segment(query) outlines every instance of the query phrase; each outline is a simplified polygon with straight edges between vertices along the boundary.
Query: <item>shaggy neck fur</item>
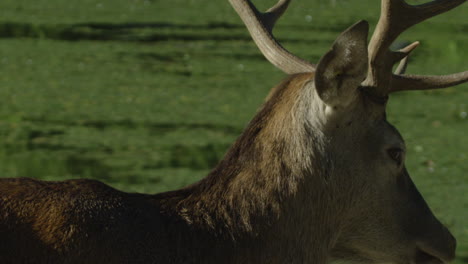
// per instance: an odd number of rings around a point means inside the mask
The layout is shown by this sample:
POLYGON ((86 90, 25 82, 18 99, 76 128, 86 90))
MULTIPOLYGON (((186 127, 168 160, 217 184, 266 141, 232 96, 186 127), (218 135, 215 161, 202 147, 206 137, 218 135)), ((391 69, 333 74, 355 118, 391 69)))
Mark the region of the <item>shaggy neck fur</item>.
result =
POLYGON ((318 248, 327 250, 333 243, 332 229, 336 229, 335 220, 326 212, 336 210, 329 207, 327 200, 329 192, 325 177, 317 177, 329 173, 327 166, 328 161, 322 157, 316 157, 314 153, 325 153, 317 150, 324 147, 319 130, 312 128, 317 125, 310 121, 310 114, 320 109, 310 109, 317 105, 311 100, 317 100, 315 92, 307 83, 313 78, 313 74, 300 74, 288 78, 274 90, 265 104, 215 169, 204 179, 186 189, 186 195, 177 202, 178 213, 187 223, 201 226, 218 233, 214 234, 235 241, 243 238, 264 240, 262 246, 275 239, 288 240, 295 249, 293 254, 314 255, 305 258, 318 260, 325 258, 326 253, 313 251, 318 248), (301 237, 291 237, 293 234, 302 234, 301 237))

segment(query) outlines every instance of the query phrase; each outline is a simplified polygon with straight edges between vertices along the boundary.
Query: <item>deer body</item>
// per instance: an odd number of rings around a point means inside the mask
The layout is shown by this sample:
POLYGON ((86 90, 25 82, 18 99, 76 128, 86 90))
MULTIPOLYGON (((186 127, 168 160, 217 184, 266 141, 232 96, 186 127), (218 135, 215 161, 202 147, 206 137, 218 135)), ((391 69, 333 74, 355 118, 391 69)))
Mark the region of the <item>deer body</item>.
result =
POLYGON ((397 130, 387 122, 385 106, 390 91, 448 87, 468 80, 468 72, 447 76, 403 76, 407 56, 418 44, 413 44, 397 52, 388 52, 388 46, 406 26, 399 22, 394 33, 389 28, 392 13, 398 7, 417 12, 419 20, 462 4, 464 0, 438 1, 418 7, 409 7, 400 0, 383 0, 383 15, 367 51, 368 24, 362 20, 342 33, 316 66, 296 57, 277 44, 271 34, 273 24, 289 5, 289 0, 282 0, 266 13, 259 13, 248 0, 230 0, 266 57, 290 76, 272 90, 263 106, 219 163, 206 178, 184 189, 153 195, 120 192, 100 182, 89 180, 73 180, 61 182, 46 182, 24 178, 0 180, 0 263, 305 263, 324 264, 334 260, 356 261, 361 263, 436 264, 449 262, 454 258, 455 240, 448 230, 436 219, 412 182, 404 164, 405 144, 397 130), (396 74, 390 72, 391 66, 399 60, 403 61, 396 74))
POLYGON ((305 101, 294 102, 289 99, 299 98, 294 93, 313 93, 296 84, 310 80, 310 73, 289 77, 260 112, 219 165, 207 178, 182 190, 153 195, 132 194, 121 192, 99 182, 91 180, 71 180, 63 182, 46 182, 25 178, 0 180, 1 207, 0 230, 3 242, 0 247, 0 259, 2 263, 42 263, 72 263, 296 263, 325 263, 330 257, 325 245, 332 245, 333 233, 341 216, 336 214, 336 209, 321 198, 329 191, 325 181, 320 177, 303 177, 316 173, 321 176, 320 168, 314 170, 311 164, 320 162, 311 159, 309 164, 299 167, 295 164, 303 161, 299 155, 310 156, 314 148, 307 138, 316 138, 303 127, 302 138, 297 138, 296 144, 305 144, 302 155, 293 151, 298 146, 290 146, 287 138, 292 131, 282 131, 267 137, 260 134, 270 131, 265 126, 283 122, 304 122, 304 115, 290 119, 295 107, 305 107, 305 101), (288 97, 281 96, 290 92, 294 94, 288 97), (317 214, 310 214, 315 206, 317 214))

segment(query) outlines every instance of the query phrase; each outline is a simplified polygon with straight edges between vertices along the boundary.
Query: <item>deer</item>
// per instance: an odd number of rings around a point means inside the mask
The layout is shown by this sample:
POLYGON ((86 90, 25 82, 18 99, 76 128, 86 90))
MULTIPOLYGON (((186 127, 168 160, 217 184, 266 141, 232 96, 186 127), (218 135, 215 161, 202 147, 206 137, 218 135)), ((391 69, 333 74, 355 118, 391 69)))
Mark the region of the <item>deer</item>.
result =
POLYGON ((254 41, 267 60, 289 76, 272 89, 261 107, 215 168, 205 178, 182 189, 156 194, 125 193, 95 180, 81 179, 51 182, 27 178, 4 178, 0 180, 0 263, 307 263, 322 264, 338 261, 366 263, 429 264, 448 263, 455 258, 456 240, 450 232, 434 215, 415 186, 405 166, 406 145, 399 132, 386 120, 386 105, 390 94, 395 92, 444 88, 468 82, 468 71, 446 75, 405 75, 409 55, 420 43, 415 42, 395 51, 389 47, 402 32, 412 26, 463 4, 466 0, 437 0, 419 5, 409 5, 403 0, 382 0, 381 14, 375 30, 368 43, 369 24, 365 21, 359 21, 341 33, 316 65, 292 54, 279 44, 272 32, 276 22, 289 6, 291 0, 280 0, 265 12, 260 12, 250 0, 228 0, 249 30, 254 41))

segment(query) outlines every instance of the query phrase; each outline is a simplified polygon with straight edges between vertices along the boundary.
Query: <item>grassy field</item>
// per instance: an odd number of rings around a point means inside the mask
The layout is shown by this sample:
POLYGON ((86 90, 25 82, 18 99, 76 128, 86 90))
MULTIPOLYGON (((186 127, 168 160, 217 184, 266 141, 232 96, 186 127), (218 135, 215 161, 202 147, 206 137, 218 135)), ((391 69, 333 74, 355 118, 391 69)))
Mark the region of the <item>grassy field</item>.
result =
MULTIPOLYGON (((69 2, 58 0, 1 0, 0 5, 0 176, 7 177, 25 176, 51 180, 74 178, 96 178, 122 190, 153 193, 181 187, 202 178, 216 163, 253 115, 272 86, 285 77, 264 59, 252 42, 245 29, 227 1, 189 0, 118 0, 108 1, 86 0, 69 2)), ((409 150, 407 166, 415 182, 435 213, 453 232, 459 240, 457 264, 468 262, 468 84, 440 91, 412 92, 392 95, 389 108, 389 117, 406 139, 409 150)), ((342 30, 361 18, 375 25, 379 11, 378 1, 337 0, 334 6, 330 0, 295 1, 274 32, 284 45, 298 55, 316 62, 342 30)), ((421 46, 415 51, 409 73, 442 74, 466 70, 468 58, 468 4, 451 12, 430 20, 405 33, 399 41, 421 40, 421 46)), ((273 1, 257 0, 259 7, 268 7, 273 1)))

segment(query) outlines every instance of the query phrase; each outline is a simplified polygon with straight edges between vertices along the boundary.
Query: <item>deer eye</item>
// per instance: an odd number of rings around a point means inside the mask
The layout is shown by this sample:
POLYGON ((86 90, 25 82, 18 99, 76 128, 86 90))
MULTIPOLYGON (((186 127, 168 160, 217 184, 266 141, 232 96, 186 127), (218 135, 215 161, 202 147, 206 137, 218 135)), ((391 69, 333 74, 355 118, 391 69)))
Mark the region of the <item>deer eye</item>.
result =
POLYGON ((387 151, 390 158, 396 162, 400 166, 403 161, 403 149, 399 148, 392 148, 387 151))

